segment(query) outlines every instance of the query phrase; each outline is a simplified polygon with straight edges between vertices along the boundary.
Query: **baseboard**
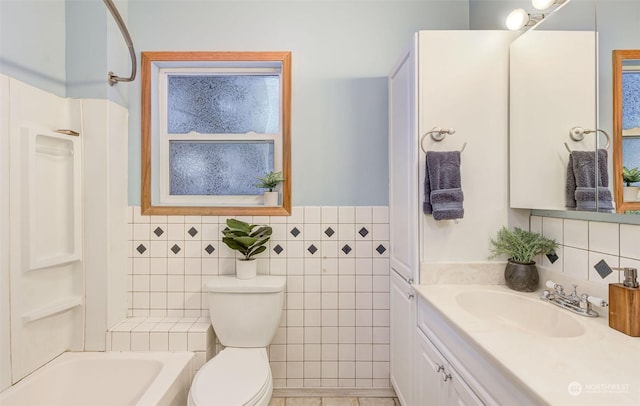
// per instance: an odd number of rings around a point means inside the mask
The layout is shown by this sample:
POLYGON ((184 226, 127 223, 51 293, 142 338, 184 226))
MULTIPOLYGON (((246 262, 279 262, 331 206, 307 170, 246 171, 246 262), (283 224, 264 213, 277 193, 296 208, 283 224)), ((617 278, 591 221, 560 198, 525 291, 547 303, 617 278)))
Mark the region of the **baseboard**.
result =
POLYGON ((391 388, 274 388, 273 391, 272 397, 277 398, 286 397, 284 398, 293 397, 365 397, 388 398, 395 398, 396 396, 395 391, 391 388))

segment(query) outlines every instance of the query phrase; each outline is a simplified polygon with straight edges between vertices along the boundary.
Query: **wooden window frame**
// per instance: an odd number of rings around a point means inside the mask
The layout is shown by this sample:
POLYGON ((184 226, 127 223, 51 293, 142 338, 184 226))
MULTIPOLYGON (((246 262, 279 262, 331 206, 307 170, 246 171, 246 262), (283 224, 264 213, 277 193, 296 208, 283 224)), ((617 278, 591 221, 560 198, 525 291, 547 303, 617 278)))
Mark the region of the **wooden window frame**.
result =
POLYGON ((231 215, 244 216, 248 215, 263 216, 287 216, 291 214, 291 133, 290 129, 291 109, 291 52, 142 52, 141 73, 142 88, 141 115, 141 211, 142 215, 231 215), (282 206, 161 206, 152 204, 152 153, 151 149, 152 141, 152 106, 153 102, 152 75, 152 64, 159 62, 178 62, 180 61, 190 62, 197 61, 219 61, 280 62, 282 67, 282 106, 281 113, 282 153, 282 172, 285 179, 281 184, 282 200, 282 206))

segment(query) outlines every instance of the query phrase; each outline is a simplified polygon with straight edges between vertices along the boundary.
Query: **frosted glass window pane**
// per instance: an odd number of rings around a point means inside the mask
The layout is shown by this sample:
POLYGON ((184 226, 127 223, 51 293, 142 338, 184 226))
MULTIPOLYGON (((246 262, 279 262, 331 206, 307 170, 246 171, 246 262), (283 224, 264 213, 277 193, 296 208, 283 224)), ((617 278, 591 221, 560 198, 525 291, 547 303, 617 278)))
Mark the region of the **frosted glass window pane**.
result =
MULTIPOLYGON (((623 166, 627 168, 640 168, 640 137, 623 137, 623 166)), ((632 183, 632 186, 639 186, 640 182, 636 183, 632 183)))
POLYGON ((167 125, 169 133, 182 134, 194 131, 205 134, 222 134, 237 133, 242 134, 252 131, 258 133, 278 133, 280 113, 280 88, 278 76, 226 75, 222 76, 202 75, 169 75, 168 80, 168 121, 167 125))
POLYGON ((259 195, 265 190, 254 185, 259 181, 255 177, 263 176, 274 169, 274 143, 267 141, 250 142, 188 141, 170 141, 170 195, 259 195))
POLYGON ((622 76, 622 83, 623 113, 622 122, 623 130, 626 130, 640 127, 640 72, 635 71, 633 72, 625 72, 622 76))

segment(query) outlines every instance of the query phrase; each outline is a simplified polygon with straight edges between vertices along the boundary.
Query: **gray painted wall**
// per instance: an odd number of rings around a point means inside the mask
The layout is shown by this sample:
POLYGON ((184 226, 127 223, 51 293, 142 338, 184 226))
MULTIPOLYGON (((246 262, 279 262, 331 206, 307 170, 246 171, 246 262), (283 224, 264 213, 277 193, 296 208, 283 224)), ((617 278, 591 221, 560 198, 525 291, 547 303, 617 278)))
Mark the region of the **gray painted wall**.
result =
MULTIPOLYGON (((292 50, 292 115, 293 205, 388 205, 387 114, 387 77, 415 31, 422 29, 468 29, 468 1, 454 0, 428 1, 158 1, 129 0, 129 25, 138 51, 177 50, 292 50)), ((140 84, 129 88, 130 111, 129 130, 129 203, 134 205, 140 204, 140 84)))
POLYGON ((103 99, 107 97, 107 54, 106 25, 108 12, 102 0, 87 1, 83 0, 66 0, 66 80, 67 96, 74 98, 94 98, 103 99))
POLYGON ((65 33, 65 0, 0 0, 0 72, 7 75, 60 96, 64 96, 66 92, 65 33))

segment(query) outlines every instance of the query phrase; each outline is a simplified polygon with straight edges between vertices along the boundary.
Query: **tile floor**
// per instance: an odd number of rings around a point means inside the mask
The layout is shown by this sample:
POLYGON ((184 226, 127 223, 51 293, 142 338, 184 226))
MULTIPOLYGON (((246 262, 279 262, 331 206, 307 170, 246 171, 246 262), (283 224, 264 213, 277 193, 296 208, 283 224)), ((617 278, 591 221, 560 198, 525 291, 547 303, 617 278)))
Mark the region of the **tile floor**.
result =
POLYGON ((396 398, 392 398, 342 397, 337 398, 323 397, 299 397, 295 398, 272 398, 268 406, 400 406, 400 404, 396 398))

